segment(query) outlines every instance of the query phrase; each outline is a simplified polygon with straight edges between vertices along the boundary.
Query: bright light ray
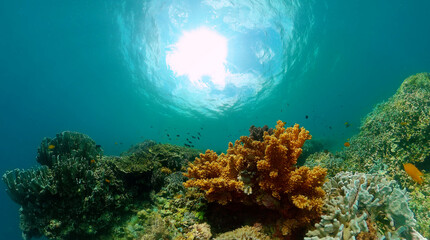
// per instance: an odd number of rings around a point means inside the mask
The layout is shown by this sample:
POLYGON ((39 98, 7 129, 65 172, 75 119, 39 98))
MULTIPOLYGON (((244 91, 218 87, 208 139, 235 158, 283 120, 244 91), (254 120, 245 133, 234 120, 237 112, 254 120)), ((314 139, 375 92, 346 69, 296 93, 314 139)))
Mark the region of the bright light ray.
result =
POLYGON ((173 50, 168 52, 167 51, 166 62, 167 66, 178 76, 187 76, 194 85, 201 88, 209 87, 202 79, 203 76, 207 76, 217 89, 224 89, 227 72, 225 67, 228 49, 227 46, 227 39, 213 30, 212 30, 203 27, 198 29, 186 32, 182 35, 177 43, 173 45, 173 50))

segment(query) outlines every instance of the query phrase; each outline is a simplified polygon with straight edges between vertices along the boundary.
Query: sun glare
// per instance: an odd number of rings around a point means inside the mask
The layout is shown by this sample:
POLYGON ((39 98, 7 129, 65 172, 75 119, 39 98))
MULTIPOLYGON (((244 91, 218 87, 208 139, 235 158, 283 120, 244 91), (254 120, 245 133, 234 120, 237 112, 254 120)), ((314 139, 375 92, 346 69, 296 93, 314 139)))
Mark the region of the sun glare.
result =
POLYGON ((196 86, 201 88, 205 87, 209 87, 212 82, 214 88, 223 89, 225 85, 225 79, 227 75, 226 67, 225 67, 227 55, 227 39, 221 35, 214 31, 206 28, 200 28, 198 29, 183 33, 178 42, 173 45, 171 51, 167 52, 166 59, 167 66, 178 76, 187 76, 190 81, 196 86), (203 81, 204 77, 208 77, 209 81, 203 81))

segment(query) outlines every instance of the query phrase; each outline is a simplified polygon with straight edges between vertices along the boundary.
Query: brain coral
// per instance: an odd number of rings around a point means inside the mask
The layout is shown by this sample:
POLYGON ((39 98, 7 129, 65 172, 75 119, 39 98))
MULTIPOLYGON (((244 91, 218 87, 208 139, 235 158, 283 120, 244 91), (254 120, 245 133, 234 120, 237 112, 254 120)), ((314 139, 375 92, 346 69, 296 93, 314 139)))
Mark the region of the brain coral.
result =
POLYGON ((322 188, 326 174, 326 169, 318 167, 311 169, 307 167, 296 168, 297 160, 302 151, 302 147, 306 140, 311 139, 309 132, 297 124, 292 127, 284 128, 285 122, 278 121, 276 128, 271 136, 268 132, 264 133, 263 141, 254 140, 244 135, 234 144, 230 143, 226 154, 219 155, 208 149, 205 154, 200 154, 200 158, 196 158, 195 162, 191 163, 185 176, 189 178, 184 185, 188 187, 197 187, 205 191, 206 197, 210 202, 217 202, 224 205, 230 202, 237 202, 249 204, 255 204, 281 212, 284 219, 282 233, 288 236, 295 229, 308 226, 318 221, 322 211, 324 192, 322 188))

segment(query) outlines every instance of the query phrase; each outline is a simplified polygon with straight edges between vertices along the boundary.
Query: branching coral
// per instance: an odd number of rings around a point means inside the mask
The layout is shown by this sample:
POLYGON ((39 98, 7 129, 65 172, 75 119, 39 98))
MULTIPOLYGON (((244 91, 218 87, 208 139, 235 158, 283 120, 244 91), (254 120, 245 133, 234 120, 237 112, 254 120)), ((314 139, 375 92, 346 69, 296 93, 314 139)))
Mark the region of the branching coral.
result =
POLYGON ((297 124, 292 127, 284 128, 285 122, 279 121, 272 135, 265 131, 263 141, 254 140, 249 137, 243 136, 233 144, 229 143, 227 153, 218 156, 215 152, 208 150, 198 158, 189 167, 186 175, 189 179, 184 185, 188 187, 197 187, 205 191, 208 201, 217 202, 224 205, 230 202, 241 202, 247 204, 257 204, 273 210, 279 210, 285 219, 282 231, 284 235, 289 235, 295 229, 309 225, 319 220, 323 204, 324 192, 321 187, 323 185, 327 170, 319 167, 312 169, 305 167, 296 168, 297 160, 302 151, 302 147, 306 140, 312 139, 308 132, 297 124))

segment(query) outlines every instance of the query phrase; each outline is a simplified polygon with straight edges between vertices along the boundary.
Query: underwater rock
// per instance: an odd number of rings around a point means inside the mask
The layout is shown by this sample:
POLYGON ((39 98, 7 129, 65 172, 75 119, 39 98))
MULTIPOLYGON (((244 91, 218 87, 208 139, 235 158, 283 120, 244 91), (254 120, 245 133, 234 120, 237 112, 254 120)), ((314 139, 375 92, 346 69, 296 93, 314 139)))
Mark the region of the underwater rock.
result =
POLYGON ((413 214, 408 205, 408 194, 405 190, 401 190, 399 185, 393 180, 389 180, 382 176, 375 174, 370 174, 345 172, 341 172, 324 184, 324 189, 326 192, 327 203, 323 206, 323 215, 321 221, 315 225, 315 229, 308 232, 306 240, 317 239, 354 239, 361 234, 367 233, 372 234, 372 239, 390 239, 411 238, 412 228, 417 224, 413 214))

